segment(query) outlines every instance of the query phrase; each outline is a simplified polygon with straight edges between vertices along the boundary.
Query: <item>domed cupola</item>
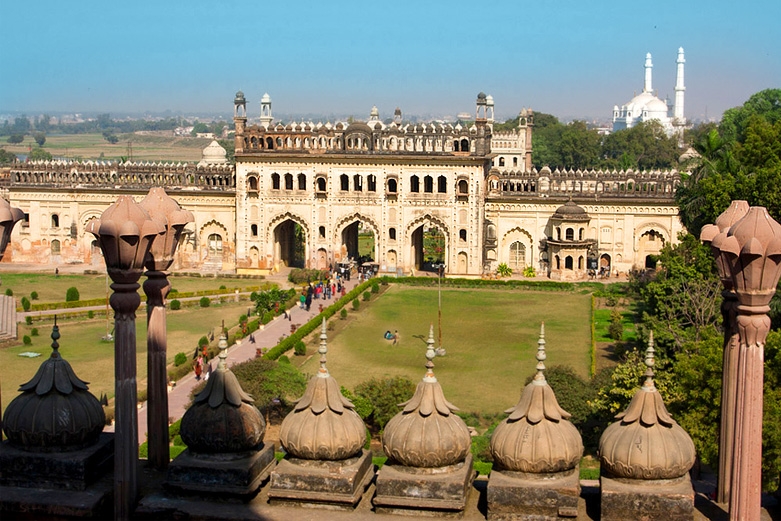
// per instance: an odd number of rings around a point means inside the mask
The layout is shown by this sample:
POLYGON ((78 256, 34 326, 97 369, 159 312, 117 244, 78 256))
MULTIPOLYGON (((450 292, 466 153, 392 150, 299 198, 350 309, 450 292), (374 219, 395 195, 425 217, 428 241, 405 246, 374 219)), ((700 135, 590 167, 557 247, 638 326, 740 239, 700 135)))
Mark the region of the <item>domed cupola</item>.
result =
POLYGON ((226 357, 227 341, 224 332, 219 341, 220 352, 218 366, 211 374, 203 391, 196 395, 193 405, 186 411, 181 423, 181 435, 190 452, 198 454, 238 453, 257 449, 261 443, 265 434, 266 424, 258 409, 254 406, 252 397, 243 391, 234 373, 227 368, 226 357))
POLYGON ((646 379, 641 389, 637 391, 627 409, 615 417, 619 420, 607 428, 600 438, 599 451, 603 475, 614 478, 627 478, 649 480, 659 480, 683 477, 693 466, 695 459, 695 448, 689 434, 675 422, 667 411, 661 396, 655 386, 653 378, 654 355, 653 336, 651 332, 645 359, 647 369, 645 375, 646 379))
POLYGON ((199 167, 218 164, 226 164, 228 163, 226 150, 219 144, 217 140, 212 140, 212 142, 202 150, 202 159, 198 164, 199 167))
POLYGON ((446 400, 442 389, 433 372, 434 365, 432 361, 436 355, 432 325, 427 343, 426 362, 427 372, 410 400, 402 404, 403 410, 391 419, 385 427, 383 439, 383 448, 387 456, 394 462, 411 467, 443 467, 463 462, 470 450, 471 440, 467 426, 461 418, 453 413, 459 409, 446 400))
POLYGON ((558 208, 553 215, 552 219, 556 220, 574 222, 586 222, 590 221, 590 217, 584 209, 572 200, 570 200, 558 208))
POLYGON ((34 377, 28 382, 20 386, 20 394, 9 403, 3 419, 3 429, 11 445, 27 451, 56 452, 80 450, 97 442, 105 424, 105 415, 98 399, 88 391, 87 383, 78 378, 69 363, 60 356, 58 341, 60 334, 55 320, 51 336, 53 349, 49 359, 43 362, 34 377))
POLYGON ((511 415, 496 427, 490 442, 490 448, 496 467, 501 470, 535 473, 559 472, 575 468, 582 456, 583 446, 580 434, 572 423, 567 420, 571 415, 560 407, 553 391, 546 381, 544 374, 545 346, 544 323, 541 328, 537 354, 537 372, 532 382, 525 387, 516 406, 506 411, 511 415))
POLYGON ((341 460, 359 455, 366 440, 366 429, 363 421, 354 409, 354 405, 341 394, 339 384, 329 373, 326 366, 327 340, 325 319, 323 319, 320 341, 320 367, 316 376, 310 379, 304 394, 297 402, 293 410, 284 418, 280 431, 280 444, 293 457, 311 460, 341 460))

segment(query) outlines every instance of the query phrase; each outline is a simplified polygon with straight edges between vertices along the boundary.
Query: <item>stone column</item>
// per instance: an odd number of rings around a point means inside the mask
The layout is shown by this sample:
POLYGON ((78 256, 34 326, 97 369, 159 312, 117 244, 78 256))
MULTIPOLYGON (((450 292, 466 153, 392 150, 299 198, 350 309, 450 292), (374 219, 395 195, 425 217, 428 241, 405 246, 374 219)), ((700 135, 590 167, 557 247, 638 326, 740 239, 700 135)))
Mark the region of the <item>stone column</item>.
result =
POLYGON ((771 218, 764 207, 751 207, 745 216, 730 228, 725 237, 719 241, 720 251, 728 258, 731 277, 738 301, 737 329, 739 340, 737 356, 734 426, 734 436, 730 490, 730 520, 760 519, 761 505, 762 421, 764 344, 771 325, 768 315, 770 300, 775 293, 781 270, 781 225, 771 218))
POLYGON ((175 251, 185 225, 194 220, 191 212, 184 210, 159 187, 154 187, 140 204, 160 226, 163 231, 155 236, 145 263, 147 279, 142 286, 147 297, 147 350, 148 396, 147 431, 148 441, 148 462, 154 469, 165 470, 169 464, 167 377, 167 330, 165 300, 171 287, 165 272, 173 263, 175 251))
POLYGON ((717 490, 717 502, 726 504, 730 502, 730 486, 735 426, 735 408, 737 376, 737 355, 740 345, 737 328, 737 310, 738 302, 733 283, 729 266, 734 260, 734 256, 728 252, 721 253, 720 247, 723 243, 731 226, 745 216, 749 209, 747 201, 737 200, 731 203, 730 207, 716 219, 716 224, 703 227, 700 237, 703 242, 710 243, 716 262, 718 272, 724 289, 722 293, 723 300, 721 308, 724 331, 722 391, 717 490))
POLYGON ((129 196, 121 196, 102 215, 99 221, 92 220, 87 231, 96 236, 104 256, 108 273, 114 283, 110 286, 114 292, 108 300, 115 313, 115 449, 114 472, 114 519, 121 520, 130 519, 137 499, 138 436, 137 429, 136 347, 135 312, 140 304, 139 287, 138 281, 143 271, 143 265, 154 237, 161 232, 160 226, 129 196))

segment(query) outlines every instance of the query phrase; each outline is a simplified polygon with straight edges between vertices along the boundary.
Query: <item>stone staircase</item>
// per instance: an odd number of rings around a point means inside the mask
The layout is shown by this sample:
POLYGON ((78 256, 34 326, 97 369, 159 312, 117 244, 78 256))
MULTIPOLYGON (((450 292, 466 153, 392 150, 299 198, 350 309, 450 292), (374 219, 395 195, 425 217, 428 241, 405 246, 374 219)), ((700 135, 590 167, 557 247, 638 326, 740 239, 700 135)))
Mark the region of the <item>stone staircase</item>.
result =
POLYGON ((14 297, 5 295, 0 295, 0 341, 16 339, 17 337, 17 319, 16 300, 14 297))

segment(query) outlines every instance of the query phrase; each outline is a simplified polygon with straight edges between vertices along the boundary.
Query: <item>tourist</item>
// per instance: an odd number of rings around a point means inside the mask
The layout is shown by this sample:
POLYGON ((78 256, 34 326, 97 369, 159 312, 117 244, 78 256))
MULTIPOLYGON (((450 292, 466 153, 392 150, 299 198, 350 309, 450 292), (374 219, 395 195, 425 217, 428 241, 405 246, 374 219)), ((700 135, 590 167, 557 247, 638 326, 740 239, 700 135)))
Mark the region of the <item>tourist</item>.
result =
POLYGON ((203 358, 200 354, 194 364, 194 369, 196 377, 196 380, 200 380, 203 368, 203 358))
POLYGON ((398 343, 399 339, 399 337, 398 330, 395 330, 393 336, 393 345, 395 345, 398 343))

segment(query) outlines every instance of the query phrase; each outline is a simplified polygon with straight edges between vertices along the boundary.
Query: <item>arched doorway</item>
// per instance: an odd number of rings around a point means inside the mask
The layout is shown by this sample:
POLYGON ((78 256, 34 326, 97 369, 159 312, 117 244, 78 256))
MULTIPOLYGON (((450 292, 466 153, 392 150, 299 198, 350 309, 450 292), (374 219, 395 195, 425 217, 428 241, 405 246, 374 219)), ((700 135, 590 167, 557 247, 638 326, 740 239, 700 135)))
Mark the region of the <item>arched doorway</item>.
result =
POLYGON ((524 244, 519 241, 515 241, 510 246, 509 267, 515 272, 522 271, 526 266, 526 248, 524 244))
POLYGON ((376 237, 375 232, 372 226, 359 220, 357 220, 343 228, 341 236, 342 250, 346 253, 347 257, 356 261, 359 266, 364 262, 373 262, 376 258, 376 237))
POLYGON ((413 261, 415 269, 435 272, 438 270, 434 266, 445 262, 447 245, 446 236, 440 227, 432 223, 424 223, 416 228, 411 235, 411 257, 413 261))
POLYGON ((645 258, 645 268, 648 270, 655 270, 657 265, 657 260, 655 255, 647 255, 645 258))
POLYGON ((274 239, 274 256, 275 260, 285 266, 303 268, 305 267, 306 249, 306 232, 300 225, 291 219, 287 219, 276 226, 273 233, 274 239))

